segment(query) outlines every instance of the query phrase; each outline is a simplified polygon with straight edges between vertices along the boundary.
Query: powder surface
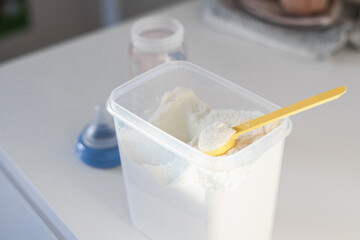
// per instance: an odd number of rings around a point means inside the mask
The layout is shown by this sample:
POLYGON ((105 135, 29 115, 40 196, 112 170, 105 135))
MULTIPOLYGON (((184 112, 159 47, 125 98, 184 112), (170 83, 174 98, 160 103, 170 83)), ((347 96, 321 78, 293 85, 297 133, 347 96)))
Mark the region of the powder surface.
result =
MULTIPOLYGON (((191 89, 179 87, 172 91, 166 92, 163 96, 159 107, 150 120, 151 123, 168 133, 190 145, 202 151, 206 151, 213 150, 225 144, 236 131, 231 128, 264 115, 258 111, 238 111, 230 109, 212 109, 204 102, 199 99, 191 89)), ((280 124, 274 123, 254 130, 246 134, 241 135, 236 141, 236 146, 224 155, 231 155, 249 145, 269 132, 280 124)))
POLYGON ((199 136, 198 146, 201 151, 210 151, 219 148, 228 142, 232 135, 236 132, 232 127, 227 125, 222 122, 216 122, 214 123, 209 125, 202 130, 199 136))

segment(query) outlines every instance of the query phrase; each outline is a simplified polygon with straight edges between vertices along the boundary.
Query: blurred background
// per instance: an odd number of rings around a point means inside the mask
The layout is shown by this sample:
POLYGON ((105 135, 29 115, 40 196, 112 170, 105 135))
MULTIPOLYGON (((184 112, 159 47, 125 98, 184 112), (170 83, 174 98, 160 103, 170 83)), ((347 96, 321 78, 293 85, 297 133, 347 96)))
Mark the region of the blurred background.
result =
POLYGON ((35 0, 0 0, 0 63, 10 59, 52 44, 92 31, 109 26, 144 13, 151 10, 171 5, 185 0, 90 0, 65 0, 57 1, 35 0))
MULTIPOLYGON (((360 50, 360 0, 212 0, 203 0, 202 18, 204 23, 219 32, 227 34, 300 55, 316 58, 326 57, 335 53, 345 46, 350 45, 360 50)), ((0 0, 0 64, 7 60, 62 41, 96 30, 117 24, 159 8, 164 8, 187 0, 63 0, 59 1, 33 0, 0 0)))

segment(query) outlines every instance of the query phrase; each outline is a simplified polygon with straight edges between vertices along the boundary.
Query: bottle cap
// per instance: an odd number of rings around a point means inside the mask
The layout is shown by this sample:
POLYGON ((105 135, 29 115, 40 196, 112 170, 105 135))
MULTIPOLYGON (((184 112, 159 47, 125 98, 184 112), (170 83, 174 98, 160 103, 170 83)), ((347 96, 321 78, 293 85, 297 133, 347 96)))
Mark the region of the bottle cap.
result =
POLYGON ((165 52, 178 47, 182 44, 184 37, 184 28, 182 24, 177 20, 172 18, 158 17, 153 17, 140 20, 134 23, 131 29, 131 37, 132 43, 134 47, 146 52, 165 52))

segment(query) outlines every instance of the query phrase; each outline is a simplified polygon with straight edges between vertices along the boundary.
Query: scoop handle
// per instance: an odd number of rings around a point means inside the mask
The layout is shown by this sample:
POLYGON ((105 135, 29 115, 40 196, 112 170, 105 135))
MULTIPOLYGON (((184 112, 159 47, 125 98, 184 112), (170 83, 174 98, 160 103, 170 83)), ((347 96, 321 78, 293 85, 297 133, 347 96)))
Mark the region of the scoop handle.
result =
POLYGON ((251 131, 255 129, 278 120, 282 119, 301 112, 317 106, 336 99, 338 98, 346 92, 346 87, 342 86, 317 95, 280 109, 240 125, 233 127, 237 132, 231 137, 235 140, 238 136, 251 131))

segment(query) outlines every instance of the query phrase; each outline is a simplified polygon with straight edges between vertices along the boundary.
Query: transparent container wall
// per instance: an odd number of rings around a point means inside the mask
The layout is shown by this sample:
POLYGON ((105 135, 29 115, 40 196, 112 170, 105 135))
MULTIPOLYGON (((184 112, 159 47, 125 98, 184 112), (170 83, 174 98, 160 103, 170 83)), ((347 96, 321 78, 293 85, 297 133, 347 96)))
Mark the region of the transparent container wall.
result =
POLYGON ((239 110, 257 110, 265 113, 273 111, 277 108, 268 103, 264 105, 264 99, 261 100, 244 90, 240 94, 238 90, 233 90, 233 84, 228 82, 224 82, 220 80, 215 76, 204 73, 190 68, 185 65, 178 67, 175 62, 165 71, 146 77, 151 77, 151 81, 147 78, 138 81, 137 87, 130 90, 115 99, 115 102, 141 118, 147 121, 158 107, 160 103, 162 95, 167 91, 171 91, 178 87, 191 88, 200 99, 208 104, 212 108, 230 109, 239 110))
POLYGON ((134 225, 153 240, 237 240, 241 239, 264 240, 270 239, 278 185, 284 140, 278 143, 259 156, 252 165, 244 169, 240 167, 227 172, 211 173, 198 168, 185 159, 180 157, 156 142, 148 138, 137 130, 116 119, 116 125, 130 215, 134 225), (208 183, 214 180, 210 176, 221 179, 227 180, 226 175, 231 177, 230 188, 223 190, 215 190, 208 183))
POLYGON ((157 66, 167 62, 180 60, 183 61, 187 59, 186 54, 185 44, 183 44, 179 47, 166 52, 154 53, 145 53, 140 50, 136 49, 134 46, 130 45, 129 49, 128 58, 128 62, 129 74, 132 78, 151 69, 157 66))
POLYGON ((201 187, 197 187, 196 191, 192 188, 183 188, 179 189, 173 185, 178 181, 183 170, 188 167, 189 163, 186 159, 181 158, 136 130, 126 125, 119 120, 115 120, 124 176, 125 180, 126 192, 131 218, 134 225, 152 239, 159 240, 177 240, 192 239, 197 240, 206 239, 206 210, 204 205, 205 197, 205 190, 201 187), (166 161, 159 162, 159 158, 166 161))

